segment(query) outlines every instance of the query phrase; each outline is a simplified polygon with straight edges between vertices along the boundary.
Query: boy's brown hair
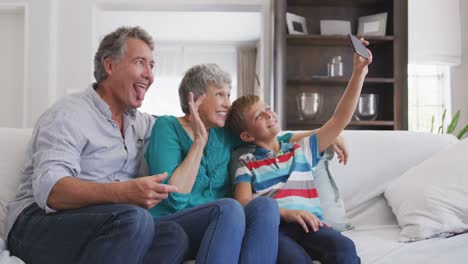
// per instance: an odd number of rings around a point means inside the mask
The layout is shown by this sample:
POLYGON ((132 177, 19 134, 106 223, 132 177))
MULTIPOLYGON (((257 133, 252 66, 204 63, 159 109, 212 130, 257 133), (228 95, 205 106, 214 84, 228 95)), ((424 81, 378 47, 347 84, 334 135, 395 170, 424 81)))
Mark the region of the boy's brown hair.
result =
POLYGON ((227 116, 226 121, 226 126, 232 130, 236 135, 240 135, 243 132, 247 130, 246 114, 252 106, 256 103, 260 101, 259 96, 255 95, 246 95, 240 97, 234 101, 227 116))

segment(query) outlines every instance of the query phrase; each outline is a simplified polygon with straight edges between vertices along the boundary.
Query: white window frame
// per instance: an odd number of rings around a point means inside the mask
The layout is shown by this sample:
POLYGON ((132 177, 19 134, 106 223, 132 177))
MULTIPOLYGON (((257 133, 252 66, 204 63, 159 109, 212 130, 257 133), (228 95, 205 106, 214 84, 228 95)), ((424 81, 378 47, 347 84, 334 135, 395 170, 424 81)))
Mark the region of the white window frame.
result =
POLYGON ((446 114, 444 122, 444 129, 451 119, 450 76, 450 66, 446 65, 410 64, 408 64, 408 130, 412 131, 431 132, 431 120, 434 115, 434 123, 433 132, 437 134, 442 118, 442 114, 446 109, 446 114), (436 92, 437 102, 428 102, 428 98, 435 95, 428 95, 427 92, 436 92), (427 85, 432 85, 431 89, 428 89, 427 85))

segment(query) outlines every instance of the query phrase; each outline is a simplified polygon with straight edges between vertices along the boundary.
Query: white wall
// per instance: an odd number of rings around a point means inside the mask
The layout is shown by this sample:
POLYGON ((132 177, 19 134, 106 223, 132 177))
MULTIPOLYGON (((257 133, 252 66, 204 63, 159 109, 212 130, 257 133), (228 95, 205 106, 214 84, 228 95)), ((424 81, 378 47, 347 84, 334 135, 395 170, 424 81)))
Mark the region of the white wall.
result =
POLYGON ((89 86, 94 81, 93 74, 93 60, 96 47, 93 46, 94 38, 94 29, 93 25, 95 0, 82 0, 78 1, 70 0, 60 0, 58 3, 58 32, 57 39, 58 43, 57 72, 57 96, 61 97, 65 94, 82 90, 89 86))
POLYGON ((40 1, 30 0, 25 2, 27 3, 26 22, 26 58, 25 62, 27 66, 26 69, 25 102, 25 113, 23 125, 27 127, 32 127, 35 122, 42 112, 49 106, 55 95, 48 90, 56 85, 50 78, 50 72, 56 69, 51 65, 51 56, 52 38, 51 34, 52 14, 51 10, 55 1, 51 0, 44 0, 40 1))
MULTIPOLYGON (((94 34, 93 30, 95 10, 103 7, 114 6, 123 10, 131 3, 132 9, 136 6, 143 10, 156 10, 162 6, 184 6, 191 9, 201 6, 234 6, 239 9, 251 10, 260 7, 264 15, 262 29, 264 49, 261 54, 263 71, 260 77, 264 79, 263 86, 266 101, 270 100, 269 93, 270 81, 267 77, 271 71, 272 46, 271 41, 271 20, 268 16, 272 10, 271 0, 137 0, 39 0, 0 0, 0 6, 15 4, 25 7, 25 73, 24 86, 25 90, 24 99, 18 98, 17 105, 23 105, 23 115, 22 126, 32 127, 42 112, 54 102, 68 91, 82 90, 93 81, 93 64, 92 60, 97 44, 93 39, 94 34)), ((468 98, 468 41, 468 1, 460 1, 461 5, 463 56, 461 65, 452 70, 452 110, 462 109, 462 122, 468 122, 468 106, 466 102, 468 98)), ((6 94, 6 88, 1 87, 2 94, 6 94)))
MULTIPOLYGON (((58 23, 54 20, 53 9, 56 4, 57 0, 26 0, 20 1, 0 0, 0 9, 10 6, 16 6, 24 9, 24 28, 25 32, 24 39, 24 62, 26 66, 24 69, 25 76, 24 81, 24 97, 15 99, 15 103, 23 106, 23 117, 21 121, 21 127, 31 127, 35 122, 41 113, 55 100, 56 96, 53 89, 56 85, 52 78, 56 67, 51 62, 55 52, 53 42, 54 37, 50 34, 54 32, 52 26, 58 23)), ((2 87, 1 93, 6 93, 6 88, 2 87)))
POLYGON ((0 126, 5 127, 21 127, 23 114, 24 64, 24 10, 19 10, 15 11, 0 11, 0 31, 2 38, 0 42, 0 86, 1 90, 0 105, 0 126))
POLYGON ((468 1, 462 0, 460 2, 462 42, 462 56, 461 65, 456 67, 452 68, 451 73, 451 81, 452 89, 451 93, 452 103, 452 113, 454 113, 458 110, 461 110, 461 115, 459 125, 459 127, 456 131, 458 132, 461 126, 468 123, 468 1))
MULTIPOLYGON (((23 117, 21 121, 21 126, 26 127, 32 127, 40 115, 53 103, 59 98, 70 92, 84 90, 93 80, 93 57, 98 44, 95 40, 94 21, 97 10, 113 8, 123 10, 179 10, 183 8, 190 10, 205 10, 209 7, 213 10, 231 8, 240 11, 260 11, 264 14, 271 12, 270 0, 132 0, 39 0, 0 0, 0 8, 5 5, 17 5, 25 7, 25 70, 24 99, 15 103, 23 104, 23 117)), ((265 24, 262 29, 264 49, 262 53, 262 59, 263 71, 260 77, 268 76, 271 71, 270 55, 271 51, 270 22, 267 18, 263 18, 265 24)), ((266 93, 270 85, 269 79, 265 78, 264 84, 266 93)), ((20 126, 18 122, 11 126, 20 126)))
POLYGON ((231 98, 236 98, 237 80, 237 58, 236 47, 231 45, 226 45, 203 43, 163 42, 165 43, 156 43, 156 48, 154 52, 155 62, 156 60, 155 79, 153 84, 146 94, 145 99, 140 110, 149 113, 159 115, 174 115, 179 116, 183 115, 179 102, 178 88, 183 76, 184 72, 193 65, 210 62, 215 62, 223 69, 232 75, 232 83, 231 98))

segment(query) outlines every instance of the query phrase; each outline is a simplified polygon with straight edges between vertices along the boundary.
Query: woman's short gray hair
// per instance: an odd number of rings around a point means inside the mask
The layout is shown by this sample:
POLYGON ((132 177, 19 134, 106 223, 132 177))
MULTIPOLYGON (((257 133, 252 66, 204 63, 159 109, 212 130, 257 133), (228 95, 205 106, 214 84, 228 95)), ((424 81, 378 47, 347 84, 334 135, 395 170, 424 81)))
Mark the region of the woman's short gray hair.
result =
POLYGON ((104 61, 106 58, 110 58, 118 63, 122 57, 124 53, 126 48, 126 44, 128 39, 133 38, 139 39, 145 42, 150 48, 152 51, 154 48, 154 43, 152 37, 143 29, 137 26, 135 27, 121 27, 117 28, 114 32, 110 33, 104 37, 99 46, 98 50, 95 55, 94 60, 94 74, 97 84, 98 84, 107 78, 107 74, 104 67, 104 61))
POLYGON ((191 67, 190 69, 186 71, 184 76, 179 87, 179 98, 181 106, 183 112, 187 114, 189 113, 188 96, 191 91, 194 95, 194 101, 200 96, 206 93, 208 87, 211 85, 221 88, 225 87, 227 85, 231 88, 231 79, 230 74, 221 69, 218 65, 213 63, 207 64, 202 64, 191 67))

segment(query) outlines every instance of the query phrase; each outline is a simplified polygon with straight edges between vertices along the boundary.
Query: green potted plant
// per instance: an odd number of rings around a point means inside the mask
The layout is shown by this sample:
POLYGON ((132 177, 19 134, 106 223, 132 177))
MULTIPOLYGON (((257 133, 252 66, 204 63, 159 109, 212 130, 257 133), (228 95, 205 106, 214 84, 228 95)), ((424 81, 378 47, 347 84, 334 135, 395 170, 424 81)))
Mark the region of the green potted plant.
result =
MULTIPOLYGON (((460 116, 460 110, 457 111, 450 122, 446 129, 444 131, 444 123, 446 115, 447 110, 444 110, 442 117, 441 124, 438 129, 438 134, 442 134, 445 133, 450 134, 454 133, 455 130, 458 124, 460 116)), ((459 140, 460 139, 468 132, 468 124, 464 124, 466 125, 460 130, 456 136, 459 140)), ((434 126, 435 118, 436 117, 432 116, 431 125, 431 132, 434 133, 434 126)))

